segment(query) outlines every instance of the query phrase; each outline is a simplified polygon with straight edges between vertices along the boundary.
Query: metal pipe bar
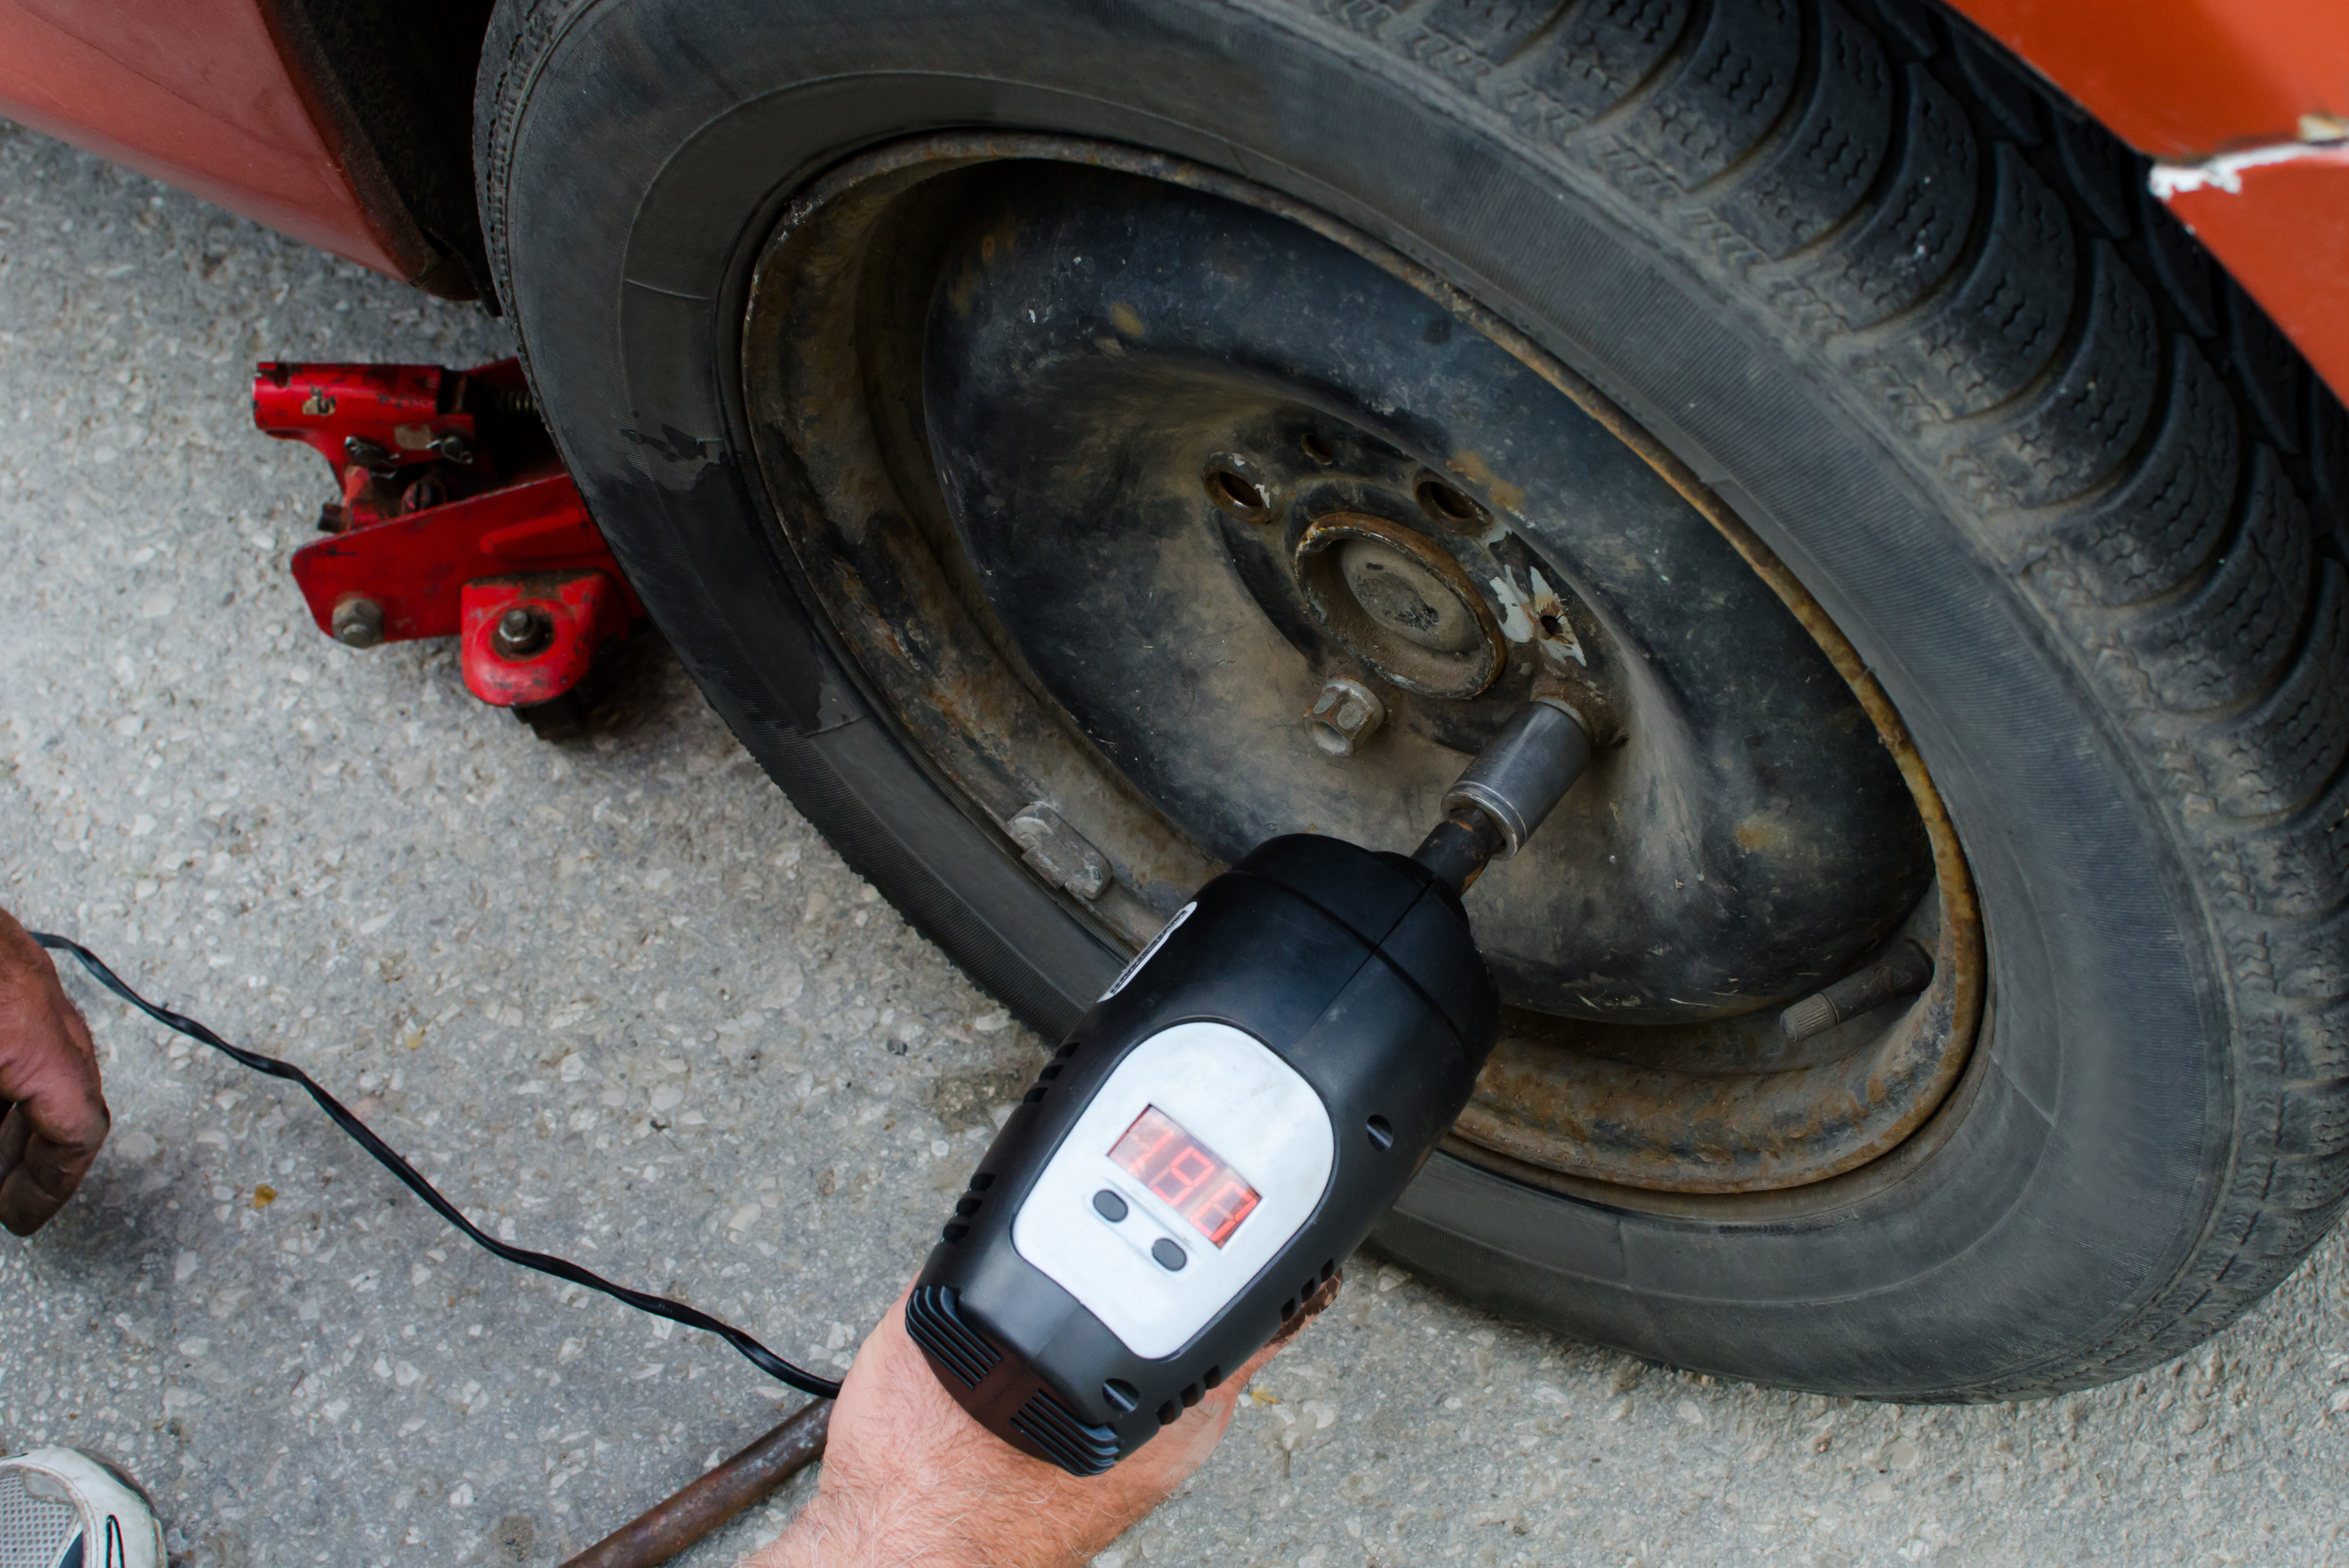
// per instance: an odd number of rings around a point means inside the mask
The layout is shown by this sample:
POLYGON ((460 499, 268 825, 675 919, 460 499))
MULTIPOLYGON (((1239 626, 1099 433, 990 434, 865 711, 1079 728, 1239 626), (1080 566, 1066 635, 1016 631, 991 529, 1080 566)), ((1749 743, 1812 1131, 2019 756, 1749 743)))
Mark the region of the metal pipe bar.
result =
POLYGON ((562 1565, 562 1568, 650 1568, 667 1562, 768 1496, 823 1453, 833 1401, 816 1398, 756 1441, 562 1565))

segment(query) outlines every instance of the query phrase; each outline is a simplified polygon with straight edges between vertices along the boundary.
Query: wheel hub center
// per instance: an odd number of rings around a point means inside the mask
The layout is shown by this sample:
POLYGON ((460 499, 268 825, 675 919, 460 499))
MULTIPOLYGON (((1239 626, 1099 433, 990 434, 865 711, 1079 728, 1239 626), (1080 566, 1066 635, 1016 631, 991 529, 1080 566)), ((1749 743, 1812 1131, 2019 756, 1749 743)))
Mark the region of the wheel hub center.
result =
POLYGON ((1416 646, 1440 653, 1463 653, 1477 646, 1479 632, 1472 609, 1431 573, 1388 545, 1354 539, 1338 547, 1339 573, 1359 606, 1374 622, 1416 646))
POLYGON ((1407 526, 1365 511, 1339 511, 1319 516, 1305 528, 1293 555, 1292 568, 1308 604, 1327 630, 1386 682, 1406 691, 1454 700, 1475 696, 1490 685, 1506 660, 1506 646, 1497 619, 1460 564, 1434 541, 1407 526))

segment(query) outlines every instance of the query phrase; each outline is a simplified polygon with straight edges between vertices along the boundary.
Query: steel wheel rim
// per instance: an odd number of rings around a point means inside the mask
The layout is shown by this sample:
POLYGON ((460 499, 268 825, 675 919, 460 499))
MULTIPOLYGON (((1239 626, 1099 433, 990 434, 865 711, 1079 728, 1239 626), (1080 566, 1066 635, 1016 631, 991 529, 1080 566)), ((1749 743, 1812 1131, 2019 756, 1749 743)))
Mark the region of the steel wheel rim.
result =
MULTIPOLYGON (((766 246, 751 289, 742 343, 746 406, 783 539, 849 661, 938 781, 1063 889, 1068 850, 1028 806, 1072 802, 1129 873, 1096 898, 1063 895, 1072 914, 1128 949, 1138 945, 1218 861, 1078 740, 1071 741, 1051 689, 975 584, 941 495, 921 495, 920 474, 937 473, 926 435, 886 411, 887 377, 876 371, 914 330, 886 285, 925 276, 907 200, 938 179, 1010 161, 1119 172, 1266 214, 1365 261, 1471 329, 1608 432, 1725 543, 1840 675, 1898 769, 1932 850, 1929 939, 1937 964, 1932 987, 1864 1037, 1835 1042, 1838 1054, 1773 1070, 1747 1047, 1734 1072, 1688 1070, 1722 1051, 1721 1040, 1684 1041, 1679 1063, 1626 1059, 1582 1028, 1543 1041, 1520 1012, 1445 1149, 1506 1174, 1584 1196, 1731 1217, 1739 1206, 1700 1195, 1780 1194, 1765 1207, 1835 1198, 1906 1141, 1953 1098, 1982 1018, 1985 990, 1981 925, 1955 831, 1896 710, 1831 618, 1742 521, 1654 439, 1514 328, 1390 250, 1276 194, 1197 165, 1122 148, 1048 137, 945 136, 891 145, 836 169, 795 200, 766 246), (931 624, 894 623, 873 590, 928 550, 930 578, 914 594, 931 624), (909 678, 907 647, 918 640, 924 671, 909 678)), ((1221 466, 1243 482, 1230 496, 1204 500, 1240 519, 1275 488, 1244 453, 1209 452, 1202 482, 1221 466)), ((1414 494, 1431 525, 1468 521, 1414 494)))

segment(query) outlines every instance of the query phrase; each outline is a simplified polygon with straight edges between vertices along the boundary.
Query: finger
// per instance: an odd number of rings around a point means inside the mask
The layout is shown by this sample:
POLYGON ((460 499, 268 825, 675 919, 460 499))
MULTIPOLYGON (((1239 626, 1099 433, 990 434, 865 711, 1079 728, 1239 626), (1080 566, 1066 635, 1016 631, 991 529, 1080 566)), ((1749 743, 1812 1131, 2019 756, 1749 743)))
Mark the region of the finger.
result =
POLYGON ((0 1126, 0 1224, 17 1235, 28 1235, 44 1225, 72 1195, 93 1164, 110 1124, 90 1038, 79 1014, 63 996, 52 975, 47 983, 52 996, 17 995, 0 1003, 0 1098, 13 1102, 0 1126))
POLYGON ((25 1238, 45 1226, 80 1186, 100 1151, 95 1142, 81 1148, 61 1148, 34 1129, 23 1106, 16 1106, 0 1125, 0 1166, 7 1170, 7 1176, 0 1176, 0 1223, 25 1238))
POLYGON ((14 1106, 0 1126, 0 1168, 6 1172, 0 1179, 0 1224, 17 1236, 30 1235, 44 1226, 76 1191, 94 1162, 107 1127, 104 1102, 98 1101, 95 1129, 85 1138, 61 1141, 46 1136, 26 1103, 14 1106))
POLYGON ((62 1200, 53 1200, 25 1168, 25 1159, 32 1135, 30 1120, 18 1107, 13 1107, 0 1122, 0 1223, 18 1236, 30 1235, 53 1216, 62 1200))
POLYGON ((0 1113, 0 1181, 15 1170, 22 1161, 26 1145, 31 1131, 29 1119, 15 1115, 15 1106, 11 1106, 0 1113))
POLYGON ((0 1143, 0 1221, 17 1235, 28 1235, 46 1222, 74 1192, 95 1161, 111 1123, 95 1062, 72 1039, 73 1030, 53 1014, 31 1019, 0 1018, 0 1097, 13 1102, 0 1143))
POLYGON ((12 1103, 0 1129, 0 1223, 17 1235, 29 1234, 43 1225, 73 1193, 92 1165, 109 1125, 92 1039, 83 1018, 64 993, 50 958, 12 920, 0 917, 0 1100, 12 1103))

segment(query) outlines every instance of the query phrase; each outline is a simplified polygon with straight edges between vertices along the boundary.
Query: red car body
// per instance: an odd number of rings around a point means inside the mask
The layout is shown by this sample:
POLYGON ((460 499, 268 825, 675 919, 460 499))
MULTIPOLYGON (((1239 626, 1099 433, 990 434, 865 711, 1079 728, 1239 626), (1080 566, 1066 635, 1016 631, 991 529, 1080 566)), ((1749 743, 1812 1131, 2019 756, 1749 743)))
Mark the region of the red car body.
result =
POLYGON ((327 119, 267 9, 255 0, 177 0, 170 6, 142 6, 128 0, 0 0, 0 114, 105 156, 378 272, 410 280, 428 270, 419 237, 355 166, 354 150, 327 119))
MULTIPOLYGON (((2133 147, 2168 165, 2155 174, 2165 200, 2288 334, 2335 391, 2349 397, 2349 6, 2327 0, 1955 0, 1955 6, 2133 147)), ((378 272, 461 296, 468 288, 401 199, 383 155, 337 90, 296 8, 284 0, 181 0, 163 7, 117 0, 0 0, 0 114, 95 151, 378 272)))

